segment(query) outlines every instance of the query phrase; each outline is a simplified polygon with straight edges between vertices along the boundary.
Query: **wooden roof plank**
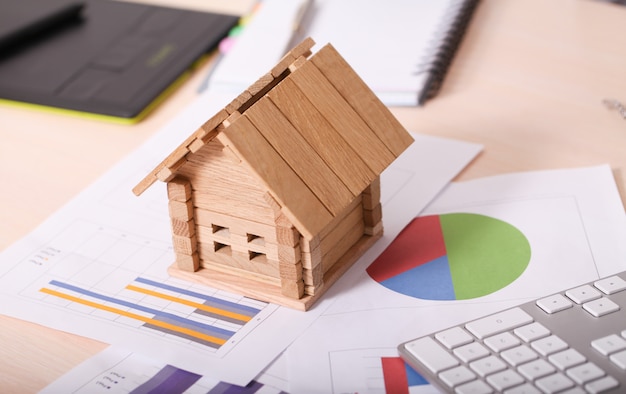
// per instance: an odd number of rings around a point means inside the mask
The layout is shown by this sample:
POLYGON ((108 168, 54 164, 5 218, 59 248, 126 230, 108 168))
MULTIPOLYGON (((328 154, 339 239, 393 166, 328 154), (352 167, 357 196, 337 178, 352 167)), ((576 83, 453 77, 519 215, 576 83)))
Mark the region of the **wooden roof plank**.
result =
POLYGON ((311 48, 315 45, 315 41, 310 37, 305 37, 301 42, 291 49, 288 53, 295 58, 302 56, 308 57, 311 53, 311 48))
POLYGON ((132 190, 135 195, 139 196, 155 182, 159 179, 158 174, 166 168, 170 169, 190 152, 190 145, 194 144, 194 151, 199 149, 193 142, 199 141, 206 143, 215 136, 214 130, 229 116, 225 109, 221 109, 204 123, 193 133, 187 138, 180 145, 137 184, 132 190))
POLYGON ((274 78, 270 71, 257 79, 253 84, 249 86, 247 90, 251 95, 252 96, 254 96, 258 94, 263 90, 270 84, 273 82, 274 78))
POLYGON ((155 173, 154 171, 150 173, 140 181, 137 185, 133 187, 132 192, 137 196, 141 195, 145 190, 149 188, 152 184, 156 182, 157 180, 156 171, 155 173))
POLYGON ((353 200, 355 196, 319 155, 272 102, 268 97, 264 97, 244 113, 265 138, 285 161, 334 216, 340 213, 353 200))
POLYGON ((313 105, 291 79, 286 79, 267 94, 270 99, 334 172, 355 196, 364 190, 376 177, 374 173, 352 148, 313 105))
POLYGON ((229 115, 229 114, 225 109, 221 109, 216 113, 204 123, 200 127, 203 131, 202 133, 198 131, 194 133, 194 137, 203 138, 204 140, 205 135, 210 133, 216 129, 229 115))
POLYGON ((332 45, 328 44, 313 55, 310 60, 334 86, 359 115, 379 137, 397 158, 414 140, 389 110, 376 96, 372 91, 345 60, 341 56, 332 45))
POLYGON ((237 111, 251 99, 253 95, 247 90, 245 90, 238 96, 232 101, 228 104, 226 105, 225 109, 228 114, 232 114, 232 113, 237 111))
POLYGON ((286 71, 293 62, 297 59, 302 56, 307 57, 311 54, 311 49, 315 44, 314 39, 307 37, 283 56, 279 61, 272 69, 270 73, 275 77, 279 77, 282 73, 286 71))
POLYGON ((230 147, 266 186, 272 195, 281 205, 285 214, 306 238, 311 239, 318 233, 334 218, 325 207, 261 134, 246 116, 240 116, 228 127, 223 130, 217 137, 222 144, 230 147))
POLYGON ((395 158, 393 154, 361 118, 322 73, 311 62, 307 62, 292 73, 290 77, 316 108, 326 119, 344 138, 376 174, 380 174, 395 158))
POLYGON ((276 78, 280 77, 289 67, 296 59, 291 53, 287 53, 281 59, 272 69, 270 72, 273 77, 276 78))

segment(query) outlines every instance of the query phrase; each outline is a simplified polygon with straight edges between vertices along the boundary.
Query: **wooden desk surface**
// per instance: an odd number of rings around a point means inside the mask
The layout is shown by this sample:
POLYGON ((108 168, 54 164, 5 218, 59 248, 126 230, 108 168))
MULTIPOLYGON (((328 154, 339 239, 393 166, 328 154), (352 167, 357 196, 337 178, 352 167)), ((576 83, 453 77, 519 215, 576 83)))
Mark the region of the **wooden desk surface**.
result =
MULTIPOLYGON (((485 150, 457 179, 462 180, 514 171, 564 168, 608 163, 612 166, 624 202, 626 194, 626 119, 603 104, 603 99, 616 99, 626 104, 626 8, 588 0, 482 0, 438 96, 421 108, 393 108, 394 112, 408 129, 421 133, 464 140, 484 144, 485 150)), ((0 222, 0 251, 27 234, 41 222, 153 134, 193 98, 208 65, 194 73, 191 79, 146 120, 135 126, 121 126, 0 106, 0 222)), ((104 348, 103 344, 0 315, 0 386, 4 392, 36 392, 74 366, 104 348)), ((217 0, 202 6, 219 8, 217 0)), ((237 6, 251 4, 243 0, 237 6)), ((191 0, 186 2, 193 5, 200 2, 191 0)))

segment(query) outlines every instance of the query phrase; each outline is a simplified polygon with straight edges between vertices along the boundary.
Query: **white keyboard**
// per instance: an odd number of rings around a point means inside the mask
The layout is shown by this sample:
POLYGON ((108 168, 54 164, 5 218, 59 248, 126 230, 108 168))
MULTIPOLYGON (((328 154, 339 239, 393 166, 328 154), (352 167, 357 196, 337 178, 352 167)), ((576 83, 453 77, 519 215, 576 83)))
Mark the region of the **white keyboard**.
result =
POLYGON ((626 271, 583 285, 438 332, 403 343, 398 348, 402 358, 432 384, 443 391, 453 393, 505 393, 509 394, 554 393, 626 393, 626 271))

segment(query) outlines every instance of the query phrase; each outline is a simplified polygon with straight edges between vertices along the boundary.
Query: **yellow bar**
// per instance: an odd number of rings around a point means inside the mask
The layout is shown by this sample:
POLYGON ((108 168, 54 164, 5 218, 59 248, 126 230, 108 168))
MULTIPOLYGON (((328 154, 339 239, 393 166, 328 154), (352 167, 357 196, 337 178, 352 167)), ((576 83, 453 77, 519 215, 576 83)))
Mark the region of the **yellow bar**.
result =
POLYGON ((160 298, 179 303, 190 306, 209 312, 218 314, 222 316, 233 318, 245 322, 251 321, 251 317, 237 313, 209 306, 199 303, 187 300, 182 299, 172 296, 147 289, 139 287, 132 285, 128 285, 126 288, 130 290, 140 292, 144 294, 151 295, 160 298))
POLYGON ((119 309, 83 299, 47 288, 43 288, 39 290, 44 293, 62 298, 98 309, 107 311, 134 319, 139 320, 152 325, 191 336, 195 338, 220 345, 226 344, 226 340, 201 333, 197 331, 175 325, 139 315, 119 309))

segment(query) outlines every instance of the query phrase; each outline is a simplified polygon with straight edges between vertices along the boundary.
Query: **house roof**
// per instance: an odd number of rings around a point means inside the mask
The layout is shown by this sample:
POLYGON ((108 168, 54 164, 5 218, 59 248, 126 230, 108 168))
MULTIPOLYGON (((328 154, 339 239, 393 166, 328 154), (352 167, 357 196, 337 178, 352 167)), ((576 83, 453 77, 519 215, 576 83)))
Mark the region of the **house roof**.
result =
POLYGON ((310 50, 315 43, 309 37, 287 54, 274 68, 206 122, 153 170, 133 190, 138 196, 157 180, 169 181, 188 157, 214 138, 230 148, 257 177, 299 231, 310 238, 320 232, 334 217, 342 212, 413 140, 397 120, 329 43, 312 56, 310 50))

